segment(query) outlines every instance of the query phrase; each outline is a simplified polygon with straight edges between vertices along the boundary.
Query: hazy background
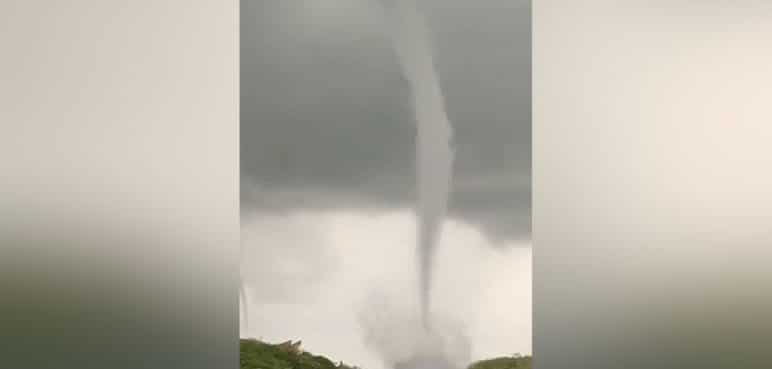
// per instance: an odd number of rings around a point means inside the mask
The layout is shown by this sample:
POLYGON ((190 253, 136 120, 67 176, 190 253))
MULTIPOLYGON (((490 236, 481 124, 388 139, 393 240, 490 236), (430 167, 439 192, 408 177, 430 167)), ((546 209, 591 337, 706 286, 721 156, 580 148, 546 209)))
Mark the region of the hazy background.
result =
POLYGON ((534 342, 538 368, 767 368, 770 362, 769 344, 772 340, 772 292, 769 272, 772 208, 772 145, 772 74, 769 42, 772 31, 772 3, 765 1, 545 1, 534 3, 534 245, 534 342))
MULTIPOLYGON (((241 1, 241 195, 243 271, 251 297, 250 335, 273 341, 302 338, 306 349, 369 368, 381 368, 381 362, 363 344, 357 314, 367 306, 370 293, 385 293, 392 299, 409 301, 416 294, 414 269, 415 125, 409 86, 400 69, 381 18, 380 3, 373 0, 310 0, 289 2, 241 1)), ((450 215, 439 251, 434 297, 437 308, 467 325, 474 359, 531 352, 531 271, 530 230, 531 196, 530 1, 434 1, 418 1, 432 33, 436 64, 455 134, 456 163, 450 203, 450 215)))
POLYGON ((131 1, 80 0, 74 1, 0 1, 0 139, 0 367, 45 369, 126 368, 236 368, 238 364, 237 284, 238 280, 238 72, 237 3, 217 0, 131 1))

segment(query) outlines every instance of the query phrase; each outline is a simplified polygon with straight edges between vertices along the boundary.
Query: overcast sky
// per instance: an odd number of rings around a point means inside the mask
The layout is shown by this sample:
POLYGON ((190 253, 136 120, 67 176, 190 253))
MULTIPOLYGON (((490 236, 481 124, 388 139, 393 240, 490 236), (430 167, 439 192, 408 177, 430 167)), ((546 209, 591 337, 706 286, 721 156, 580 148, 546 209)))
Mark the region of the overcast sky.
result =
MULTIPOLYGON (((415 200, 414 147, 415 126, 409 90, 381 22, 376 0, 313 0, 275 1, 245 0, 241 7, 241 158, 243 270, 249 286, 252 311, 249 334, 270 340, 303 339, 305 348, 371 369, 382 368, 377 356, 364 348, 357 318, 369 293, 387 294, 391 300, 410 298, 415 230, 411 207, 415 200)), ((432 0, 418 2, 432 32, 435 60, 455 138, 456 156, 448 222, 439 249, 435 297, 437 306, 467 326, 473 358, 531 351, 530 206, 531 119, 530 80, 530 7, 528 1, 497 0, 432 0)))

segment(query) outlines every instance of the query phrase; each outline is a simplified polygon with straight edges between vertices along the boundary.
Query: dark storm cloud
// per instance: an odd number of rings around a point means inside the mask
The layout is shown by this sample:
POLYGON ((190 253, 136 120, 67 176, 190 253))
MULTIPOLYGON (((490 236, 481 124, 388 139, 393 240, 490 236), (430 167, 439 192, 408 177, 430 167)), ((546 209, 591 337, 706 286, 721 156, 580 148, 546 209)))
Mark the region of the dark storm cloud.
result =
MULTIPOLYGON (((400 71, 390 44, 377 23, 377 4, 374 0, 245 1, 241 9, 241 142, 242 206, 245 211, 280 211, 303 208, 387 208, 411 206, 414 199, 415 175, 413 170, 415 126, 409 88, 400 71)), ((450 215, 481 226, 492 239, 529 238, 530 220, 531 106, 530 94, 530 8, 527 1, 434 1, 421 3, 432 30, 437 65, 455 134, 456 162, 450 215)))

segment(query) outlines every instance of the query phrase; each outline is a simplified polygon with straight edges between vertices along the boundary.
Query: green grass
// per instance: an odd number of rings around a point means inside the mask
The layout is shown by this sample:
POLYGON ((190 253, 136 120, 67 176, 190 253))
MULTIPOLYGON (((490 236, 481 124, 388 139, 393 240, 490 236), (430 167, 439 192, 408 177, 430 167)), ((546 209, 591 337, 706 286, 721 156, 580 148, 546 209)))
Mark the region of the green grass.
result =
MULTIPOLYGON (((240 344, 240 355, 241 369, 358 369, 357 367, 349 366, 341 363, 337 364, 325 357, 304 352, 298 352, 294 351, 286 345, 265 343, 257 340, 251 340, 241 339, 240 344)), ((503 357, 479 361, 472 364, 468 369, 531 369, 532 357, 503 357)))

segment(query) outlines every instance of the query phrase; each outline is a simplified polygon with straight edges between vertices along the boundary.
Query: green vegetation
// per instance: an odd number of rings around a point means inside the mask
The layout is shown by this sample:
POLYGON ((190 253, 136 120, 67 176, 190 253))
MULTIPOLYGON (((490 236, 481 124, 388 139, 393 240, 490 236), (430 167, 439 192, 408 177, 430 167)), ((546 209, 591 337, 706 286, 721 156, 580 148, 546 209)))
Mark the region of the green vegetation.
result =
POLYGON ((341 363, 337 364, 323 356, 314 355, 300 350, 300 342, 293 343, 291 340, 280 344, 270 344, 255 340, 242 339, 240 342, 240 365, 241 369, 358 369, 341 363))
MULTIPOLYGON (((252 339, 241 339, 240 344, 240 355, 241 369, 360 369, 340 363, 336 364, 325 357, 303 352, 300 347, 300 342, 289 341, 279 344, 270 344, 252 339)), ((467 369, 531 369, 532 358, 529 356, 525 357, 517 356, 503 357, 480 361, 474 363, 467 369)))
POLYGON ((516 355, 511 357, 502 357, 479 361, 469 366, 469 369, 532 369, 532 356, 518 356, 516 355))

